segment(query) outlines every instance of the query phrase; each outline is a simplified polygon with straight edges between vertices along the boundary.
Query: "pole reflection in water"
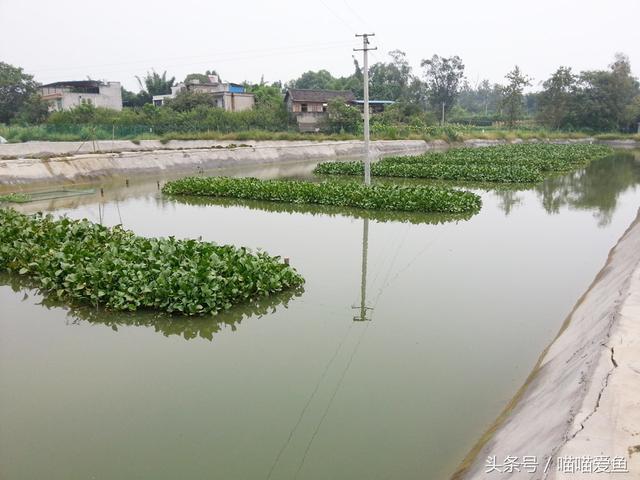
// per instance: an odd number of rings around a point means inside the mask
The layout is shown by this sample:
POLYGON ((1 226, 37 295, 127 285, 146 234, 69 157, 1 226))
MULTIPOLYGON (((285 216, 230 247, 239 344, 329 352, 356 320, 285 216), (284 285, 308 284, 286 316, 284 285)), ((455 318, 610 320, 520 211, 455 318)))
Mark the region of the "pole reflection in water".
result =
POLYGON ((373 310, 373 308, 366 305, 366 293, 367 271, 368 240, 369 224, 369 218, 364 218, 363 223, 362 257, 361 276, 361 290, 360 307, 352 307, 360 310, 359 316, 353 317, 354 321, 368 321, 372 319, 367 317, 367 310, 373 310))

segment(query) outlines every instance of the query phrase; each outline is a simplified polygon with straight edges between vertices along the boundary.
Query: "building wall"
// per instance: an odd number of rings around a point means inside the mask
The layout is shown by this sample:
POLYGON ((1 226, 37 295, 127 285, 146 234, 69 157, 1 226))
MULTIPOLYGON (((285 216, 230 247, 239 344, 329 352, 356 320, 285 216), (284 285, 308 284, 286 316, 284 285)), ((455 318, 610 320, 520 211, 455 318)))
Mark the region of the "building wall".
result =
POLYGON ((310 132, 319 131, 324 125, 326 118, 326 113, 318 112, 303 112, 294 114, 298 125, 299 130, 302 132, 310 132))
POLYGON ((255 102, 255 98, 253 94, 247 93, 237 93, 225 92, 223 99, 223 108, 228 111, 235 111, 235 112, 254 109, 255 102))
POLYGON ((44 98, 51 101, 51 110, 68 110, 85 103, 89 103, 97 107, 107 108, 117 110, 122 110, 122 102, 121 87, 119 82, 109 82, 108 84, 99 86, 99 93, 75 93, 66 88, 59 88, 53 89, 51 88, 43 89, 44 98))
POLYGON ((321 113, 326 111, 327 105, 326 103, 318 102, 291 102, 290 105, 291 111, 294 113, 303 113, 303 105, 306 105, 306 111, 309 112, 321 113))

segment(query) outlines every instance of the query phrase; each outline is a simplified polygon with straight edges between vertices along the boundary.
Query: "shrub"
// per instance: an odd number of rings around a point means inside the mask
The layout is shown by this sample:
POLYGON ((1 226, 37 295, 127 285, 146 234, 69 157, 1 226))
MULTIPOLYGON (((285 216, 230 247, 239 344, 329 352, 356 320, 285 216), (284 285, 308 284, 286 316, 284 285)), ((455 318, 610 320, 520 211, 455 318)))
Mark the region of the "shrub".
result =
POLYGON ((55 219, 50 215, 27 216, 9 209, 0 209, 0 269, 28 276, 38 283, 42 289, 57 298, 94 305, 101 304, 110 309, 129 311, 147 308, 186 315, 211 314, 228 309, 233 305, 301 285, 305 281, 295 270, 274 257, 262 252, 252 253, 246 249, 193 240, 177 240, 173 238, 142 238, 120 227, 108 228, 85 220, 55 219))
POLYGON ((369 186, 356 182, 330 182, 314 183, 298 181, 276 180, 261 180, 253 178, 203 177, 190 177, 168 182, 163 188, 163 193, 175 195, 188 195, 259 200, 305 204, 318 204, 381 210, 452 213, 478 212, 481 206, 480 197, 472 193, 444 187, 426 186, 403 186, 388 184, 380 184, 369 186))

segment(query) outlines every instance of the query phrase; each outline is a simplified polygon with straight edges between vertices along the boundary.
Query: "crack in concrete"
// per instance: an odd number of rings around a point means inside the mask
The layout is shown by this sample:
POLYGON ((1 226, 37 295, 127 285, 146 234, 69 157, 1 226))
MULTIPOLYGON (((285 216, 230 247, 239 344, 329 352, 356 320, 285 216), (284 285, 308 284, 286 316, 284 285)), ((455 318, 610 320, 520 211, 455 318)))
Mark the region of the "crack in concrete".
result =
MULTIPOLYGON (((585 429, 585 425, 594 414, 598 411, 603 394, 608 385, 610 377, 618 366, 615 356, 614 347, 609 347, 605 344, 600 344, 603 346, 608 348, 611 352, 610 359, 613 366, 608 372, 603 381, 603 385, 598 393, 594 407, 580 424, 580 428, 576 432, 569 436, 564 438, 561 444, 556 447, 551 453, 549 467, 555 465, 554 459, 558 452, 569 442, 577 437, 577 435, 585 429)), ((543 479, 547 479, 552 469, 550 467, 544 474, 543 479)), ((611 323, 612 326, 615 321, 616 314, 611 323)), ((609 337, 609 332, 606 336, 609 337)), ((572 420, 568 423, 572 423, 573 417, 572 420)))

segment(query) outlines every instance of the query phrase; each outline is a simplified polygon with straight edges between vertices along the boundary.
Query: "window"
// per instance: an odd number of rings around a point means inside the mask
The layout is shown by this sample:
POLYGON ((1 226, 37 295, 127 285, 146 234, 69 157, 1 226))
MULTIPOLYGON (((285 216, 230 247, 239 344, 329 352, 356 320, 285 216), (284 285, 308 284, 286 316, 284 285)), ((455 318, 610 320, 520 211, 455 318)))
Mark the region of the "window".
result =
POLYGON ((306 103, 302 103, 301 106, 301 112, 307 112, 308 110, 308 105, 306 103))
POLYGON ((327 103, 323 103, 322 106, 322 112, 325 112, 326 113, 328 108, 328 104, 327 103))

